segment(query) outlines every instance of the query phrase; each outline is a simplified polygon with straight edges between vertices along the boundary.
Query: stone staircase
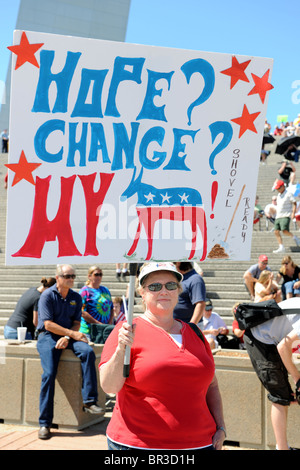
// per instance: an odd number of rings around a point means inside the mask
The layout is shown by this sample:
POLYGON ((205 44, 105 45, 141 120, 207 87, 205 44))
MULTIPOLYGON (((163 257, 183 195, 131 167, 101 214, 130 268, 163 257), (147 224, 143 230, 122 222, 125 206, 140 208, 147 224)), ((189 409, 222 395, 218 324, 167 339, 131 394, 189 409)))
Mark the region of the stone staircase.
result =
MULTIPOLYGON (((251 257, 250 261, 244 261, 238 262, 232 261, 220 262, 216 265, 215 261, 206 261, 200 265, 203 270, 207 291, 207 296, 211 298, 214 306, 214 310, 224 318, 229 326, 232 322, 232 315, 231 310, 235 302, 246 302, 250 301, 249 295, 243 284, 243 274, 249 266, 256 263, 260 254, 266 254, 269 259, 269 265, 273 272, 277 273, 281 265, 282 255, 272 253, 278 246, 275 236, 270 225, 267 230, 265 216, 261 222, 261 229, 260 231, 257 223, 253 231, 252 242, 251 257)), ((277 172, 283 159, 280 155, 274 153, 276 146, 276 141, 273 145, 266 145, 266 149, 272 151, 265 165, 260 164, 257 188, 256 194, 259 196, 259 203, 263 209, 267 204, 271 202, 272 195, 277 194, 277 191, 272 192, 272 187, 278 175, 277 172)), ((290 255, 296 264, 300 265, 300 248, 297 247, 293 239, 289 237, 283 237, 283 242, 286 249, 286 254, 290 255)), ((300 238, 300 234, 295 223, 292 222, 289 229, 300 238)), ((300 164, 295 162, 296 172, 296 181, 300 180, 300 164)))
MULTIPOLYGON (((273 232, 267 230, 264 218, 261 223, 261 231, 256 225, 253 234, 252 243, 251 260, 238 262, 232 261, 206 261, 201 263, 208 296, 212 301, 215 309, 225 320, 229 326, 232 322, 232 315, 231 310, 235 302, 249 302, 249 296, 243 284, 243 274, 250 265, 256 263, 260 254, 264 253, 268 255, 270 268, 275 272, 279 269, 282 256, 272 253, 278 246, 273 232)), ((0 338, 3 337, 3 329, 17 302, 22 293, 32 286, 39 286, 42 276, 55 276, 55 266, 5 266, 6 209, 6 191, 4 187, 4 178, 6 171, 7 154, 0 154, 1 161, 0 168, 0 308, 0 338)), ((277 172, 282 156, 273 153, 277 143, 265 147, 272 151, 265 165, 260 164, 257 192, 260 204, 264 208, 271 200, 273 183, 277 176, 277 172)), ((125 294, 127 283, 117 281, 115 277, 115 264, 103 264, 102 268, 104 274, 102 283, 110 289, 112 296, 125 294)), ((296 264, 300 264, 300 251, 292 239, 285 237, 284 241, 287 253, 291 255, 296 264)), ((75 288, 79 289, 85 282, 89 265, 75 265, 77 273, 75 288)), ((138 297, 135 303, 135 315, 142 313, 143 309, 141 301, 138 297)), ((296 232, 296 228, 291 223, 291 230, 296 232)), ((300 171, 300 164, 298 163, 295 168, 300 171)))

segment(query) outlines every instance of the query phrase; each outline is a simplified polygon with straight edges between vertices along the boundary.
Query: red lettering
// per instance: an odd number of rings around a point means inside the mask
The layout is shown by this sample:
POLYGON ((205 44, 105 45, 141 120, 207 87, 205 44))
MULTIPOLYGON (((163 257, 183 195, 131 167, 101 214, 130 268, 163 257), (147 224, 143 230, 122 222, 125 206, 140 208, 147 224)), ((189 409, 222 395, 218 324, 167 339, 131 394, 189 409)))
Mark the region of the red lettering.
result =
POLYGON ((89 175, 79 175, 84 191, 86 202, 86 243, 84 256, 92 255, 97 256, 99 253, 96 244, 96 231, 100 213, 101 207, 114 175, 114 173, 110 174, 106 174, 100 173, 100 187, 98 191, 94 193, 93 189, 96 173, 89 175))
MULTIPOLYGON (((70 212, 73 194, 73 190, 76 174, 68 178, 61 177, 61 193, 58 211, 54 219, 50 222, 47 216, 47 202, 51 176, 51 175, 44 179, 37 177, 35 187, 35 199, 32 220, 29 232, 26 241, 19 251, 12 255, 14 257, 22 257, 41 258, 43 248, 46 242, 58 240, 58 257, 69 256, 82 256, 75 244, 73 237, 72 228, 70 222, 70 212)), ((100 174, 100 189, 96 192, 93 191, 93 184, 97 173, 90 175, 79 176, 84 190, 86 202, 86 241, 85 256, 91 254, 97 255, 98 251, 96 245, 96 229, 99 217, 100 210, 114 174, 100 174)))

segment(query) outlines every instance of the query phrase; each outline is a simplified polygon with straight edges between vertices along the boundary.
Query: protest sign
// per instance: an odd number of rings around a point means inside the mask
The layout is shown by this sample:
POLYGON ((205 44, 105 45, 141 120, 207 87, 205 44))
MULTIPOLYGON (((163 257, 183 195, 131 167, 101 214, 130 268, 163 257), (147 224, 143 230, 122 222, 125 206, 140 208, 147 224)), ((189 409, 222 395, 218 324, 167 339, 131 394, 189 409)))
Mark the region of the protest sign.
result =
POLYGON ((250 259, 252 227, 261 146, 270 84, 273 59, 138 45, 33 32, 14 31, 12 73, 9 173, 6 258, 7 265, 34 264, 112 262, 136 262, 152 260, 250 259))

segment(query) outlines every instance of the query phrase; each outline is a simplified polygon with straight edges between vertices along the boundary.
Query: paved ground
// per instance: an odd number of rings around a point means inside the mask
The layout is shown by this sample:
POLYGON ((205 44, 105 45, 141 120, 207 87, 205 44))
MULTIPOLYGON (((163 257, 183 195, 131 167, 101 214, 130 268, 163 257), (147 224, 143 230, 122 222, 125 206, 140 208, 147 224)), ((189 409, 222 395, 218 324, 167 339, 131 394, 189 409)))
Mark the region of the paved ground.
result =
MULTIPOLYGON (((42 440, 38 439, 38 427, 21 426, 8 424, 0 424, 0 451, 5 450, 44 450, 48 451, 53 450, 107 450, 105 431, 111 417, 106 417, 103 422, 92 426, 81 431, 62 429, 52 429, 52 437, 48 440, 42 440)), ((250 450, 226 445, 223 450, 250 450)))
POLYGON ((107 450, 105 431, 110 418, 106 418, 103 422, 85 429, 81 431, 61 429, 53 429, 51 439, 41 441, 38 437, 38 428, 25 426, 16 426, 8 424, 0 424, 0 451, 3 450, 107 450))

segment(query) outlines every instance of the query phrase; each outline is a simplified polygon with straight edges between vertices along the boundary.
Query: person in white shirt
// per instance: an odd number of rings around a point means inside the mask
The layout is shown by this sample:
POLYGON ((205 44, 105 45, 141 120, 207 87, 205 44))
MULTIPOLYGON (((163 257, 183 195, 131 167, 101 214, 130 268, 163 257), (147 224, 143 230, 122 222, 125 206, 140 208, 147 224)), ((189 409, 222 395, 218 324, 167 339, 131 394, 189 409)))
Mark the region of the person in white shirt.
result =
POLYGON ((276 448, 279 450, 290 450, 287 438, 287 426, 288 408, 291 403, 296 403, 300 404, 300 372, 295 364, 293 360, 293 352, 300 343, 300 299, 296 297, 278 303, 284 314, 271 319, 257 326, 245 330, 244 335, 244 342, 254 369, 258 377, 262 384, 268 392, 268 398, 271 403, 271 419, 276 441, 276 448), (295 392, 292 390, 289 379, 288 374, 290 374, 292 380, 296 386, 295 392))
POLYGON ((273 195, 271 203, 267 204, 264 210, 264 213, 267 220, 267 224, 269 222, 271 222, 273 225, 275 222, 277 210, 277 197, 273 195))
POLYGON ((273 251, 273 253, 281 253, 285 252, 285 248, 282 239, 281 232, 285 235, 292 237, 298 246, 300 245, 300 241, 297 236, 292 234, 289 229, 290 221, 294 219, 296 210, 296 201, 294 197, 291 193, 286 190, 283 180, 278 180, 273 188, 278 191, 277 202, 277 210, 275 222, 274 227, 274 233, 276 238, 279 245, 278 249, 273 251))
POLYGON ((210 345, 211 349, 217 348, 219 344, 216 337, 220 334, 223 335, 228 335, 229 331, 225 322, 220 316, 220 315, 213 311, 213 306, 211 300, 207 299, 205 303, 205 308, 203 316, 201 321, 197 324, 200 329, 205 336, 210 345))

